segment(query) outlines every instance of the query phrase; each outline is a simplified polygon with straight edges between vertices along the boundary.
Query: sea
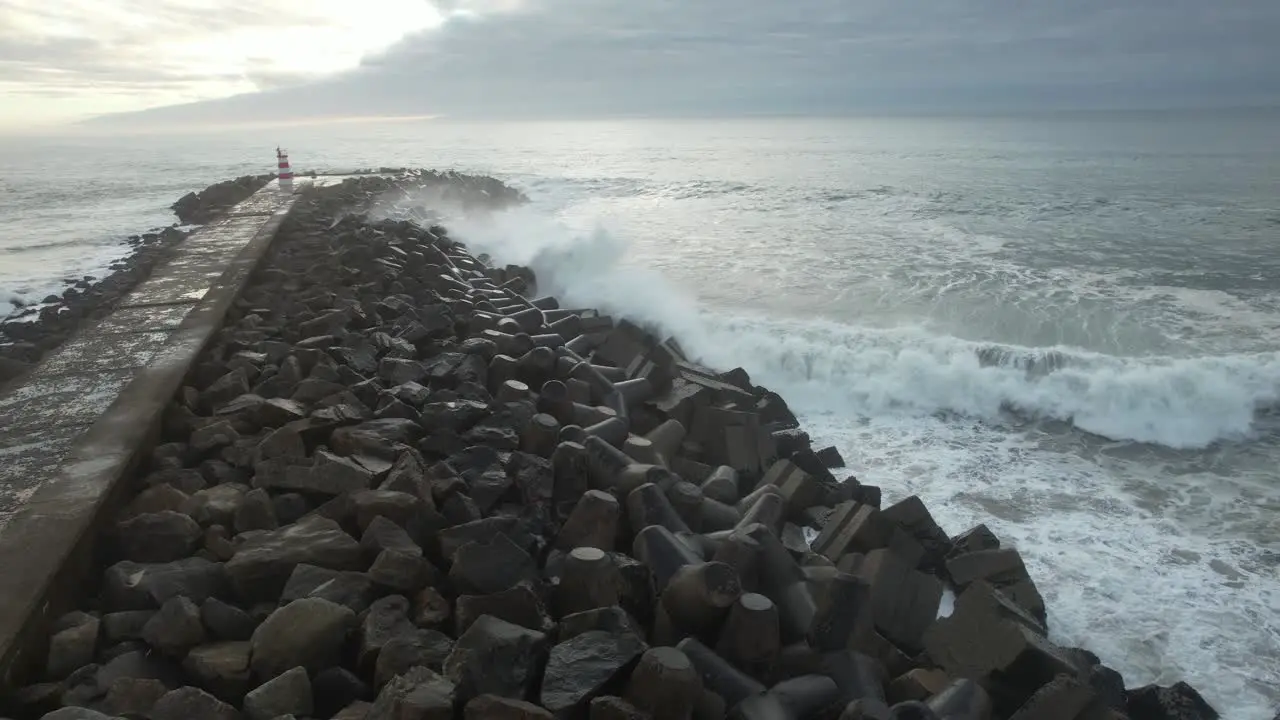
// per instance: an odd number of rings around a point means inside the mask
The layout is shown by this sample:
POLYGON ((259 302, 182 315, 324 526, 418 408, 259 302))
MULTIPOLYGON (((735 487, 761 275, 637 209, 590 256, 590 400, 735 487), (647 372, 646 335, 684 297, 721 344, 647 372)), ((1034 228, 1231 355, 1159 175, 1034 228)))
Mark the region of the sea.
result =
POLYGON ((128 252, 125 236, 176 221, 167 206, 184 193, 236 175, 273 171, 277 144, 286 147, 296 171, 392 166, 448 168, 496 175, 528 193, 530 205, 490 217, 453 217, 454 235, 497 260, 534 266, 544 293, 657 325, 708 365, 746 368, 754 381, 784 394, 818 445, 835 445, 860 481, 881 486, 887 503, 917 493, 950 535, 982 522, 1022 553, 1047 602, 1053 640, 1090 649, 1124 674, 1128 686, 1188 680, 1229 720, 1270 720, 1280 708, 1280 131, 1280 110, 1145 112, 966 117, 765 118, 513 123, 425 120, 225 129, 214 133, 0 138, 0 314, 40 301, 67 281, 94 274, 128 252))

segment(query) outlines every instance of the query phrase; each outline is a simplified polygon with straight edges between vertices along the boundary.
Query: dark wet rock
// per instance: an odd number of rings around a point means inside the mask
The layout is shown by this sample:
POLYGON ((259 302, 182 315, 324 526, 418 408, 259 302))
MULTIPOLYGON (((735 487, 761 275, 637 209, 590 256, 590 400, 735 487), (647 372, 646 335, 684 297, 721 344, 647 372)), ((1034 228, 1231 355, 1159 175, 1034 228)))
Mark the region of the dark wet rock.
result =
POLYGON ((224 420, 207 424, 192 433, 189 442, 193 451, 202 455, 213 452, 233 444, 239 439, 240 435, 230 422, 224 420))
POLYGON ((413 555, 421 555, 421 549, 401 526, 384 516, 376 516, 370 521, 361 538, 361 545, 368 556, 376 557, 380 552, 387 550, 395 551, 413 555))
POLYGON ((409 620, 410 603, 404 596, 392 595, 375 600, 369 607, 360 624, 357 663, 363 669, 372 670, 382 649, 393 638, 413 631, 414 627, 409 620))
POLYGON ((157 609, 170 598, 182 596, 194 602, 201 602, 210 597, 226 595, 228 586, 223 566, 201 558, 186 558, 168 563, 154 564, 142 564, 130 561, 123 561, 110 566, 104 574, 103 598, 105 607, 112 610, 138 610, 157 609))
POLYGON ((201 527, 188 515, 166 510, 161 512, 140 514, 117 524, 117 535, 123 559, 143 563, 165 563, 189 556, 196 548, 202 536, 201 527))
POLYGON ((95 656, 102 623, 96 616, 76 612, 60 618, 50 639, 48 655, 46 661, 46 678, 57 680, 66 677, 78 668, 93 662, 95 656))
POLYGON ((204 641, 205 631, 199 606, 186 597, 174 597, 165 602, 158 611, 145 625, 142 632, 143 638, 150 646, 171 657, 182 658, 188 650, 204 641))
POLYGON ((367 573, 370 580, 377 586, 392 592, 413 594, 425 587, 439 576, 439 571, 421 555, 421 551, 416 548, 412 551, 390 549, 380 552, 367 573))
POLYGON ((334 522, 325 518, 310 516, 293 525, 266 533, 243 544, 226 564, 226 572, 241 597, 256 599, 273 599, 279 596, 295 567, 302 563, 335 570, 358 570, 363 568, 363 558, 359 543, 334 522))
POLYGON ((271 498, 264 489, 255 489, 245 494, 233 517, 233 527, 237 533, 243 533, 255 530, 275 530, 278 526, 275 509, 271 498))
POLYGON ((398 720, 409 718, 416 720, 453 720, 456 701, 456 687, 454 683, 425 667, 417 667, 389 682, 383 687, 366 716, 366 720, 398 720))
POLYGON ((371 579, 366 574, 352 571, 338 571, 306 564, 299 564, 293 570, 280 597, 280 602, 286 604, 299 599, 311 597, 324 599, 349 608, 354 612, 361 612, 368 608, 376 596, 371 579))
POLYGON ((156 702, 150 713, 150 720, 242 720, 241 714, 232 706, 197 688, 185 687, 167 693, 156 702))
POLYGON ((104 614, 101 620, 101 629, 103 638, 108 644, 116 643, 126 640, 136 640, 142 638, 142 629, 154 614, 154 610, 131 610, 104 614))
POLYGON ((252 638, 252 666, 255 676, 267 680, 300 665, 312 672, 317 672, 337 664, 342 647, 355 623, 355 615, 349 608, 318 598, 305 598, 291 602, 272 613, 254 632, 252 638))
POLYGON ((311 508, 310 504, 305 497, 298 493, 286 492, 275 495, 272 499, 273 509, 279 525, 293 524, 310 512, 311 508))
POLYGON ((465 632, 476 619, 483 615, 490 615, 524 627, 542 632, 550 632, 554 624, 541 597, 534 589, 532 583, 522 582, 509 589, 486 595, 463 595, 457 598, 457 616, 456 625, 458 632, 465 632))
POLYGON ((467 703, 464 710, 464 720, 553 720, 554 716, 547 710, 532 703, 512 698, 506 698, 490 694, 484 694, 474 698, 467 703))
POLYGON ((316 452, 313 463, 310 467, 300 466, 288 468, 282 476, 272 479, 269 486, 273 489, 297 491, 314 495, 337 495, 347 492, 370 488, 373 478, 373 473, 352 459, 336 455, 322 449, 316 452))
POLYGON ((155 679, 122 677, 113 681, 99 707, 103 712, 112 716, 131 718, 148 718, 154 705, 170 690, 163 683, 155 679))
POLYGON ((434 630, 420 629, 413 629, 407 632, 398 633, 387 642, 379 653, 375 665, 374 681, 375 687, 382 687, 394 677, 409 671, 412 667, 425 666, 438 673, 452 650, 453 640, 442 633, 434 630))
POLYGON ((321 671, 312 680, 313 700, 313 711, 316 717, 323 718, 331 717, 354 702, 372 698, 371 690, 367 684, 351 671, 338 666, 321 671))
POLYGON ((183 660, 182 665, 184 671, 194 684, 226 702, 238 704, 252 686, 250 661, 251 645, 247 640, 206 644, 193 648, 183 660))
POLYGON ((429 628, 439 626, 449 620, 452 614, 450 603, 438 590, 428 587, 417 593, 413 604, 412 619, 415 625, 429 628))
POLYGON ((1131 720, 1217 720, 1220 716, 1193 687, 1184 682, 1179 682, 1168 687, 1148 685, 1127 692, 1127 704, 1128 714, 1131 720))
POLYGON ((235 514, 239 507, 248 488, 241 485, 231 484, 217 486, 195 492, 190 498, 183 511, 201 525, 206 526, 216 524, 230 527, 233 523, 235 514))
POLYGON ((127 520, 146 513, 158 513, 166 511, 182 512, 189 498, 187 494, 169 484, 160 484, 146 488, 121 512, 121 520, 127 520))
POLYGON ((550 652, 541 688, 541 704, 553 713, 562 714, 577 708, 581 710, 609 683, 624 672, 648 647, 641 639, 629 633, 615 633, 593 630, 578 635, 553 647, 550 652))
POLYGON ((334 431, 331 438, 331 445, 336 452, 342 455, 368 454, 377 457, 393 460, 420 438, 423 432, 422 428, 413 420, 396 418, 392 419, 372 420, 353 426, 340 428, 334 431))
POLYGON ((456 684, 460 699, 468 700, 479 694, 490 693, 508 697, 525 698, 532 691, 545 651, 546 635, 491 616, 482 616, 475 621, 467 631, 460 636, 444 665, 444 674, 456 684))
POLYGON ((243 705, 245 714, 249 720, 268 720, 287 715, 298 717, 310 716, 313 710, 312 685, 305 668, 299 666, 291 669, 269 680, 256 688, 245 696, 243 705))
POLYGON ((42 716, 40 720, 114 720, 116 719, 92 709, 81 707, 64 707, 48 713, 42 716))
POLYGON ((256 626, 254 619, 247 613, 241 609, 215 598, 208 598, 200 606, 201 620, 211 636, 220 640, 229 641, 237 641, 248 640, 256 626))
POLYGON ((505 535, 499 533, 488 543, 474 542, 461 546, 454 557, 449 577, 459 591, 471 594, 489 594, 503 591, 522 581, 534 581, 537 577, 537 566, 529 555, 505 535))
POLYGON ((622 698, 615 696, 603 696, 593 699, 590 703, 590 720, 655 720, 652 716, 636 707, 622 698))

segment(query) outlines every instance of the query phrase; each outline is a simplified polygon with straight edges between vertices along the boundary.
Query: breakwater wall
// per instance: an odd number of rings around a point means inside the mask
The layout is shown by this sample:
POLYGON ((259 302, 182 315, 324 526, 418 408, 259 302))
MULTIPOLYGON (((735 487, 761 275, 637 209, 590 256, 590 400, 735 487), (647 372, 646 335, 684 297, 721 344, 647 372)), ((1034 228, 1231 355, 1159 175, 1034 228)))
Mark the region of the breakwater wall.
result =
MULTIPOLYGON (((526 267, 490 267, 451 239, 446 228, 403 221, 372 222, 359 213, 389 197, 415 197, 384 177, 307 190, 276 235, 269 254, 163 412, 157 437, 99 535, 94 569, 75 610, 53 620, 30 677, 6 691, 2 711, 14 718, 342 718, 593 718, 790 720, 875 718, 965 720, 1213 718, 1217 716, 1188 685, 1126 689, 1122 678, 1089 652, 1049 641, 1044 604, 1020 557, 983 526, 949 536, 916 497, 883 507, 878 487, 832 474, 843 462, 832 448, 814 448, 781 396, 754 385, 744 370, 702 367, 672 338, 537 294, 537 279, 526 267)), ((451 193, 490 207, 520 200, 491 181, 454 175, 451 193)))

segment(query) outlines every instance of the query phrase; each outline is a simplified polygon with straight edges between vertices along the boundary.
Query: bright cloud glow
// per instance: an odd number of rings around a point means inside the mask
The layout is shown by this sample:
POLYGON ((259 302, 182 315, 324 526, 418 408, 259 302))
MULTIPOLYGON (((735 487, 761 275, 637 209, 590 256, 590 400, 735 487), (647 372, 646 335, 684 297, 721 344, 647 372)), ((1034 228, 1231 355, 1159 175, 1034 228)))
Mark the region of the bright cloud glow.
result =
POLYGON ((0 0, 0 89, 7 101, 0 105, 0 126, 27 126, 90 115, 221 96, 296 83, 355 67, 363 56, 384 49, 409 34, 439 25, 443 15, 427 0, 170 0, 0 0))

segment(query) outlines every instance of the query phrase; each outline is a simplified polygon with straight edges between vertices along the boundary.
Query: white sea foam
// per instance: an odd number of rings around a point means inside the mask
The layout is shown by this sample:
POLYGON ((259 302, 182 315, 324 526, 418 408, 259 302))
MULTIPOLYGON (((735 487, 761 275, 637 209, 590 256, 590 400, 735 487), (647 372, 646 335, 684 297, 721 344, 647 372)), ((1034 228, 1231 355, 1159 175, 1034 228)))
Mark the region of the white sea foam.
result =
POLYGON ((1230 504, 1235 486, 1207 472, 1162 480, 1158 468, 1102 457, 1089 458, 1042 442, 1046 436, 1024 422, 1032 417, 1070 422, 1082 430, 1118 440, 1148 442, 1171 448, 1194 448, 1249 435, 1257 410, 1275 405, 1280 394, 1280 358, 1274 353, 1196 358, 1119 358, 1065 348, 1037 349, 968 342, 915 329, 869 329, 831 321, 709 311, 651 270, 626 263, 626 242, 600 228, 578 234, 533 213, 519 211, 452 225, 456 236, 500 261, 531 265, 538 274, 541 292, 558 295, 567 305, 597 307, 660 327, 709 364, 724 368, 742 365, 757 382, 783 393, 816 441, 837 445, 861 479, 884 486, 888 501, 919 493, 951 534, 985 521, 1007 542, 1020 548, 1047 599, 1055 640, 1091 648, 1124 673, 1130 685, 1186 679, 1205 693, 1226 717, 1269 718, 1265 688, 1280 680, 1280 629, 1275 620, 1280 582, 1241 561, 1241 542, 1198 531, 1219 524, 1224 511, 1256 514, 1260 508, 1230 504), (1154 487, 1159 501, 1145 496, 1154 487))
POLYGON ((779 385, 776 389, 809 408, 868 416, 953 414, 994 422, 1006 422, 1011 412, 1025 418, 1060 420, 1109 439, 1152 443, 1172 448, 1203 448, 1217 441, 1246 439, 1252 430, 1256 412, 1280 403, 1280 352, 1193 358, 1120 358, 1068 348, 1027 348, 965 341, 912 328, 878 329, 816 319, 769 318, 761 315, 710 313, 698 308, 693 298, 676 290, 656 273, 622 263, 627 245, 602 229, 576 236, 534 215, 518 212, 459 226, 458 236, 504 261, 530 265, 537 273, 544 291, 554 293, 571 303, 602 308, 658 324, 712 364, 722 366, 742 365, 779 385))

